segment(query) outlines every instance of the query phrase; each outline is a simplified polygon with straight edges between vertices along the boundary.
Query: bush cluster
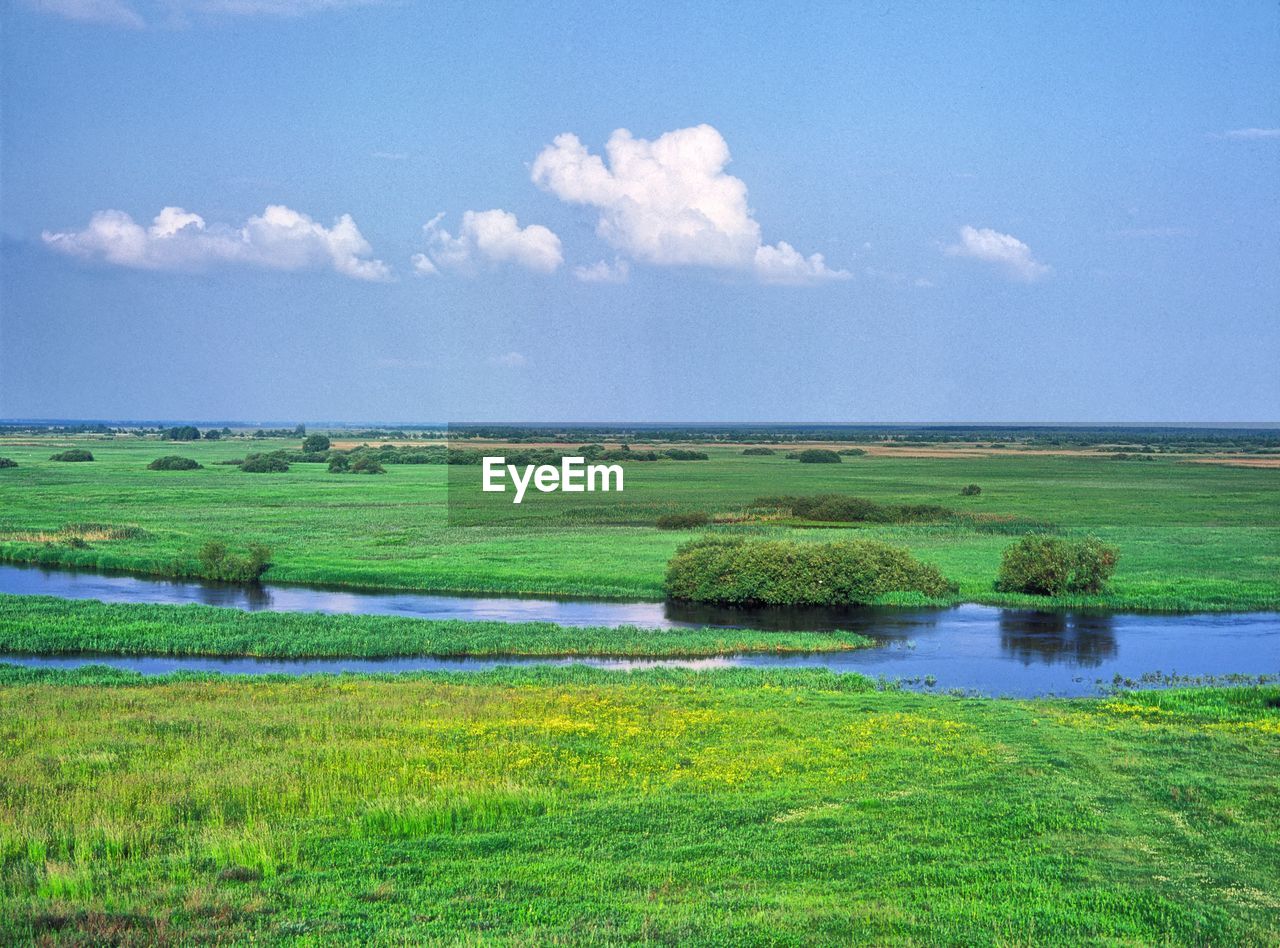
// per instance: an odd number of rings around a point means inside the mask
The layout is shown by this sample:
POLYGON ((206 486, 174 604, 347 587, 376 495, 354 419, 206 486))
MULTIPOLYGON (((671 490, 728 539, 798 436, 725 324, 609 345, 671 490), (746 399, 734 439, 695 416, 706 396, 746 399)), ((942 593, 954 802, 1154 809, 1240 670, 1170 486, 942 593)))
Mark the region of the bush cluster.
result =
POLYGON ((772 455, 776 453, 775 449, 767 447, 749 447, 742 451, 742 456, 761 456, 772 455))
POLYGON ((795 453, 795 458, 802 463, 841 463, 841 456, 835 451, 827 449, 807 449, 795 453))
POLYGON ((982 489, 980 485, 974 484, 969 484, 961 489, 960 494, 963 496, 976 496, 982 494, 982 489))
POLYGON ((1066 539, 1043 534, 1029 534, 1004 550, 996 587, 998 591, 1053 596, 1072 594, 1089 594, 1101 592, 1114 572, 1119 551, 1092 536, 1081 539, 1066 539))
POLYGON ((673 448, 662 452, 662 456, 668 459, 678 461, 701 461, 709 459, 709 455, 704 452, 694 450, 673 448))
POLYGON ((9 458, 5 457, 0 457, 0 469, 9 468, 14 468, 18 466, 18 463, 9 458))
POLYGON ((199 469, 203 466, 192 459, 175 455, 170 455, 155 459, 148 466, 148 470, 165 471, 182 471, 199 469))
POLYGON ((361 454, 351 455, 340 453, 335 453, 330 460, 328 469, 329 473, 346 474, 386 474, 385 467, 373 456, 361 454))
POLYGON ((194 426, 179 426, 166 429, 162 435, 163 440, 178 441, 195 441, 201 439, 201 434, 198 428, 194 426))
POLYGON ((289 462, 276 454, 260 454, 250 454, 239 467, 241 471, 252 473, 276 473, 287 472, 290 468, 289 462))
POLYGON ((786 495, 756 498, 749 507, 786 510, 799 519, 826 522, 853 523, 861 522, 878 523, 905 523, 934 521, 946 519, 954 514, 951 510, 937 505, 919 504, 882 504, 869 499, 837 494, 820 494, 809 496, 794 496, 786 495))
POLYGON ((257 581, 270 565, 270 551, 265 545, 254 543, 248 545, 246 555, 232 554, 225 543, 210 540, 198 550, 199 574, 202 578, 221 581, 250 583, 257 581))
POLYGON ((868 453, 865 449, 853 447, 843 449, 836 452, 843 457, 851 457, 864 456, 868 453))
POLYGON ((671 599, 741 605, 844 605, 869 603, 888 593, 914 592, 935 598, 958 590, 934 566, 918 562, 908 550, 871 540, 847 540, 829 543, 810 543, 782 540, 710 536, 682 545, 667 565, 666 592, 671 599))
POLYGON ((90 451, 82 449, 70 449, 51 456, 50 461, 69 462, 90 462, 94 460, 94 457, 90 451))
POLYGON ((667 514, 659 517, 656 522, 656 526, 660 529, 668 530, 691 529, 706 526, 711 520, 710 515, 701 511, 667 514))

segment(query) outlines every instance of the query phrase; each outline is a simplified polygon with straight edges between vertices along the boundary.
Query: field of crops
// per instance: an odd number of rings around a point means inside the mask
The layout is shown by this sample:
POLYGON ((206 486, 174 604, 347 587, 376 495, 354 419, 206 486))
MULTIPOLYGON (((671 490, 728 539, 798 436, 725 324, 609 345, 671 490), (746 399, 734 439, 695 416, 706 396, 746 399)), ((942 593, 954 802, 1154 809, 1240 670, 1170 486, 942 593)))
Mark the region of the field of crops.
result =
POLYGON ((394 465, 383 476, 331 476, 323 464, 296 464, 285 474, 251 474, 217 463, 265 446, 241 440, 176 445, 153 440, 27 437, 0 442, 0 452, 20 465, 0 472, 0 559, 168 573, 177 561, 190 563, 204 541, 263 542, 273 550, 268 580, 459 592, 508 592, 660 599, 665 563, 691 532, 658 530, 653 524, 664 513, 696 510, 733 520, 757 496, 840 492, 888 503, 939 504, 957 515, 939 522, 821 527, 759 522, 715 526, 715 530, 809 537, 868 536, 904 545, 959 584, 958 601, 1026 604, 1030 599, 992 589, 1002 550, 1014 536, 1036 528, 1069 534, 1094 533, 1120 548, 1121 560, 1109 593, 1072 602, 1114 607, 1197 610, 1278 608, 1280 600, 1280 469, 1187 462, 1162 455, 1147 464, 1117 461, 1089 453, 1041 454, 1013 451, 984 456, 940 450, 930 457, 852 456, 840 464, 800 464, 779 456, 743 457, 738 448, 708 447, 711 461, 630 463, 624 495, 538 495, 478 526, 449 526, 444 465, 394 465), (169 472, 146 470, 151 459, 176 451, 201 461, 203 470, 169 472), (50 455, 73 444, 92 449, 93 463, 52 463, 50 455), (983 487, 980 496, 960 496, 970 482, 983 487))
POLYGON ((0 671, 0 941, 147 942, 204 938, 406 943, 434 939, 535 943, 639 940, 740 944, 832 941, 1273 944, 1280 938, 1280 782, 1280 689, 1158 691, 1079 701, 1004 701, 876 691, 864 678, 803 672, 649 672, 630 675, 546 669, 459 677, 259 679, 201 678, 139 679, 124 673, 0 671))

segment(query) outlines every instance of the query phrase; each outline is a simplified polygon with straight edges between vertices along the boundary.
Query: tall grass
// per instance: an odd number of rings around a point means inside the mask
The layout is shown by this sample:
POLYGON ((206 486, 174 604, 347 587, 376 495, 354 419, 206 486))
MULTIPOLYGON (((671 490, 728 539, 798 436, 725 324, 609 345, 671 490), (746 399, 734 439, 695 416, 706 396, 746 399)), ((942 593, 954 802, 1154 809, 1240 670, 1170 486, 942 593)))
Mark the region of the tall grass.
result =
POLYGON ((1273 882, 1280 873, 1280 836, 1275 817, 1280 688, 1140 693, 1077 701, 1002 702, 876 691, 866 679, 805 672, 645 673, 627 675, 567 669, 390 678, 335 676, 280 680, 0 669, 0 942, 149 943, 160 941, 410 943, 449 941, 735 943, 999 943, 1267 944, 1280 937, 1273 882))

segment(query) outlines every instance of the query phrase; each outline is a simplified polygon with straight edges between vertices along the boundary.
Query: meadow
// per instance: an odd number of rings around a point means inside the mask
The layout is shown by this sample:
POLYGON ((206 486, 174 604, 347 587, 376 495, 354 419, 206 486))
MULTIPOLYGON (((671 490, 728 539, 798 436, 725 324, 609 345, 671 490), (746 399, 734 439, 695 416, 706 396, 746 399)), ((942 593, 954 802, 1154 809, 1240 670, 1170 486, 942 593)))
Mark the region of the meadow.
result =
POLYGON ((81 944, 259 940, 263 943, 584 943, 795 944, 821 942, 1263 945, 1280 941, 1280 688, 1123 693, 1089 700, 1012 701, 921 695, 880 689, 859 676, 763 671, 604 673, 572 668, 390 677, 324 676, 291 680, 184 676, 147 679, 107 670, 39 671, 0 668, 0 941, 81 944))
POLYGON ((993 589, 1003 548, 1024 532, 1041 529, 1070 536, 1093 534, 1120 549, 1119 567, 1106 593, 1049 600, 1049 604, 1160 610, 1276 609, 1280 603, 1280 468, 1213 464, 1161 453, 1148 463, 1120 462, 1092 451, 976 451, 941 448, 918 455, 882 452, 829 464, 800 464, 781 455, 743 457, 740 446, 702 445, 710 461, 629 463, 626 494, 546 495, 488 510, 478 522, 459 522, 459 495, 449 506, 447 477, 478 479, 478 468, 394 464, 379 476, 331 475, 324 464, 294 464, 286 474, 250 474, 217 462, 296 443, 237 440, 180 444, 128 436, 59 438, 27 436, 0 439, 0 453, 19 465, 0 472, 0 559, 164 574, 193 559, 207 540, 267 544, 273 555, 265 580, 453 592, 510 593, 645 599, 661 599, 665 565, 678 546, 700 531, 659 530, 654 524, 661 515, 697 510, 731 522, 758 496, 843 493, 891 504, 940 505, 956 515, 938 522, 842 524, 747 521, 712 525, 713 531, 805 538, 867 537, 905 546, 960 586, 950 601, 1029 605, 1047 601, 993 589), (147 471, 150 461, 176 451, 206 465, 193 471, 147 471), (77 446, 93 450, 93 463, 50 462, 51 453, 77 446), (983 488, 977 496, 960 494, 968 483, 983 488))

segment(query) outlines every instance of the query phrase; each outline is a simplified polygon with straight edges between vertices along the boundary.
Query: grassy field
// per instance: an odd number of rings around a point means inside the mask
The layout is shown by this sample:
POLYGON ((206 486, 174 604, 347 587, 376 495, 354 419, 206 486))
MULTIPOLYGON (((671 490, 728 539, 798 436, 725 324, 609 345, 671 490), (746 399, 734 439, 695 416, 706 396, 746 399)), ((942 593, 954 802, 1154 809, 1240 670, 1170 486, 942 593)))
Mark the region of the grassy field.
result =
POLYGON ((72 601, 52 597, 0 595, 0 652, 35 654, 73 653, 244 656, 262 657, 527 656, 697 657, 741 653, 785 653, 837 651, 871 646, 872 640, 852 632, 779 632, 716 628, 694 629, 578 628, 533 622, 430 620, 384 616, 328 615, 309 613, 249 613, 234 609, 197 606, 106 604, 90 600, 72 601))
POLYGON ((146 680, 108 671, 38 672, 0 669, 0 942, 312 941, 317 942, 654 942, 762 944, 833 942, 1275 945, 1280 932, 1280 688, 1151 692, 1069 702, 966 699, 875 690, 864 678, 804 672, 602 673, 573 669, 381 678, 245 679, 189 676, 146 680))
POLYGON ((651 525, 661 513, 691 510, 730 515, 759 495, 843 492, 891 503, 938 503, 962 515, 942 523, 802 529, 781 524, 715 528, 811 537, 870 536, 907 546, 960 584, 959 601, 1026 604, 1036 600, 993 591, 1001 551, 1016 535, 1039 526, 1068 534, 1091 532, 1120 547, 1121 561, 1109 594, 1056 604, 1178 610, 1267 609, 1280 607, 1280 470, 1184 462, 1163 456, 1149 463, 1118 462, 1089 453, 1040 454, 1012 451, 982 456, 940 448, 937 457, 855 456, 838 465, 804 465, 776 457, 742 457, 738 448, 710 447, 712 461, 631 463, 624 495, 561 495, 549 506, 533 496, 503 520, 477 526, 449 526, 446 503, 446 468, 434 465, 392 465, 384 476, 330 476, 322 464, 297 464, 285 474, 254 475, 212 462, 281 446, 280 442, 223 441, 175 445, 154 440, 27 437, 0 441, 0 454, 17 460, 20 467, 0 471, 0 559, 165 573, 178 561, 192 562, 199 545, 208 539, 266 543, 274 553, 267 580, 458 592, 529 593, 660 599, 665 562, 690 533, 661 531, 651 525), (191 472, 148 472, 147 462, 174 451, 199 459, 207 467, 191 472), (49 462, 50 454, 72 444, 88 446, 99 460, 80 464, 49 462), (969 482, 984 488, 977 497, 959 496, 969 482))

